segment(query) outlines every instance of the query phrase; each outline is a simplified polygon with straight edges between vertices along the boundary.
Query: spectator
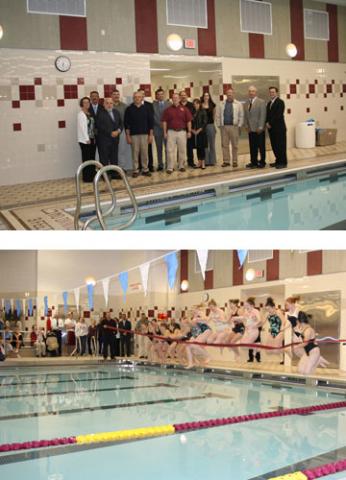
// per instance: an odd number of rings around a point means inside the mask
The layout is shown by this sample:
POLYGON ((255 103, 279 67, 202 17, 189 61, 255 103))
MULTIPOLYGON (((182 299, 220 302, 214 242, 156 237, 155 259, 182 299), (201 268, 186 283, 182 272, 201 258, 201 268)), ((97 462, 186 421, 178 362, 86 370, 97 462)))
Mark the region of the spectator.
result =
POLYGON ((153 116, 150 110, 142 101, 142 94, 139 92, 135 92, 134 97, 134 101, 127 109, 125 113, 125 120, 124 120, 128 144, 132 145, 133 178, 137 177, 139 173, 139 155, 140 155, 142 166, 142 174, 146 176, 151 176, 148 166, 148 144, 152 143, 153 139, 153 116))
MULTIPOLYGON (((116 332, 114 332, 115 336, 114 340, 115 344, 115 357, 120 356, 121 356, 121 344, 120 346, 121 339, 121 335, 118 329, 119 325, 119 319, 117 318, 114 319, 117 328, 116 332)), ((120 316, 121 318, 121 313, 120 316)))
POLYGON ((251 162, 245 166, 250 169, 259 168, 265 168, 266 164, 265 135, 266 111, 266 106, 265 101, 257 97, 257 90, 255 86, 250 86, 248 91, 249 95, 249 98, 245 105, 245 125, 248 131, 251 162), (258 151, 260 154, 260 159, 258 162, 258 151))
POLYGON ((51 331, 47 333, 46 338, 46 351, 49 355, 53 356, 57 356, 58 354, 59 345, 58 342, 57 337, 54 331, 51 331))
POLYGON ((102 321, 105 320, 106 320, 106 314, 104 311, 102 319, 99 323, 98 322, 96 328, 97 336, 98 350, 98 354, 101 355, 103 354, 103 326, 102 321))
POLYGON ((270 87, 269 92, 270 100, 267 105, 266 110, 266 124, 268 131, 273 152, 275 156, 275 162, 271 163, 269 167, 274 167, 278 169, 287 168, 287 142, 286 138, 287 130, 284 117, 285 105, 283 100, 279 98, 277 87, 270 87))
POLYGON ((205 154, 206 148, 208 144, 207 139, 206 129, 208 121, 206 110, 201 107, 201 102, 199 99, 195 99, 193 103, 195 112, 193 116, 192 125, 192 132, 193 148, 196 148, 197 152, 198 163, 198 167, 205 170, 205 154))
POLYGON ((180 98, 178 94, 174 92, 172 99, 173 104, 165 110, 162 117, 164 133, 164 138, 167 139, 167 173, 172 174, 174 167, 174 158, 175 148, 177 145, 178 153, 178 167, 180 172, 185 172, 185 164, 187 139, 191 139, 191 126, 192 116, 189 110, 180 104, 180 98))
POLYGON ((112 361, 115 357, 115 336, 116 322, 111 317, 111 313, 107 312, 105 318, 101 322, 102 327, 103 331, 102 330, 103 344, 103 357, 106 361, 108 357, 108 352, 110 349, 110 357, 112 361))
POLYGON ((97 329, 96 322, 94 319, 89 326, 88 329, 87 342, 89 355, 97 354, 96 348, 97 342, 96 344, 97 334, 97 329))
POLYGON ((164 110, 170 106, 170 102, 164 98, 164 90, 160 88, 155 91, 155 99, 153 103, 154 119, 154 135, 157 153, 158 165, 157 171, 161 171, 164 169, 163 156, 163 146, 165 151, 165 162, 167 166, 167 143, 164 138, 164 134, 162 124, 162 117, 164 110))
POLYGON ((123 314, 122 318, 119 323, 119 328, 122 330, 120 339, 121 341, 121 355, 127 357, 131 356, 131 340, 132 334, 130 331, 132 328, 131 321, 128 319, 126 314, 123 314))
MULTIPOLYGON (((80 101, 81 110, 78 114, 77 121, 77 132, 78 140, 82 155, 82 162, 85 162, 89 160, 95 160, 95 119, 90 113, 90 101, 88 97, 83 97, 80 101)), ((95 174, 95 166, 90 165, 83 169, 82 176, 84 182, 93 182, 95 174)))
POLYGON ((44 328, 41 328, 38 332, 36 341, 34 345, 35 346, 36 354, 37 357, 44 357, 46 354, 46 340, 44 328))
POLYGON ((86 325, 84 317, 81 317, 75 328, 75 333, 76 339, 77 351, 82 357, 86 352, 86 345, 87 341, 88 329, 87 325, 86 325))
MULTIPOLYGON (((120 135, 119 139, 118 156, 119 160, 119 164, 125 171, 132 170, 132 155, 131 146, 127 143, 126 138, 126 133, 124 128, 120 135)), ((114 108, 119 112, 122 123, 124 126, 124 120, 125 112, 127 108, 127 104, 120 100, 120 93, 116 88, 112 93, 112 97, 114 108)))
POLYGON ((15 327, 15 329, 13 333, 11 343, 14 353, 15 353, 19 356, 20 356, 19 353, 20 348, 24 345, 23 342, 23 337, 18 327, 15 327))
MULTIPOLYGON (((146 106, 149 110, 151 116, 154 117, 154 115, 153 104, 150 102, 145 100, 145 96, 146 96, 145 90, 141 89, 136 90, 142 95, 142 104, 146 106)), ((153 161, 152 143, 148 143, 148 167, 150 172, 154 172, 153 161)), ((142 169, 141 160, 140 158, 139 162, 139 166, 140 170, 142 169)))
POLYGON ((209 93, 210 92, 205 92, 201 98, 202 108, 206 111, 207 115, 207 123, 206 132, 208 148, 206 149, 205 166, 212 166, 216 165, 216 158, 215 141, 216 131, 215 122, 216 106, 209 93))
MULTIPOLYGON (((95 126, 96 124, 96 120, 99 114, 103 109, 103 105, 100 102, 99 93, 96 91, 91 91, 89 96, 90 100, 90 103, 89 112, 91 116, 94 120, 95 126)), ((96 148, 98 148, 98 137, 96 127, 95 129, 95 142, 92 146, 91 148, 91 152, 93 156, 93 158, 96 158, 96 148)))
MULTIPOLYGON (((197 168, 197 167, 194 163, 193 155, 193 151, 194 145, 193 136, 189 137, 191 138, 187 137, 187 158, 188 166, 191 168, 197 168)), ((180 100, 180 104, 186 108, 188 109, 192 116, 193 117, 195 110, 193 103, 188 100, 188 98, 187 94, 185 90, 182 90, 179 94, 180 100)))
POLYGON ((30 344, 32 348, 37 340, 37 337, 36 326, 34 325, 33 324, 32 329, 30 336, 30 344))

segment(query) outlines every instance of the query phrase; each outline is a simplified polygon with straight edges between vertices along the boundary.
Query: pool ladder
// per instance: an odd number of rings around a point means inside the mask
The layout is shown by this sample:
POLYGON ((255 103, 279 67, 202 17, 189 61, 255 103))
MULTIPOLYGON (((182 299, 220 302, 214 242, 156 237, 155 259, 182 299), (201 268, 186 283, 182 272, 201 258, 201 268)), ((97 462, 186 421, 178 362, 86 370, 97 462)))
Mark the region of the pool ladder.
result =
POLYGON ((82 230, 87 230, 93 222, 98 221, 102 230, 108 230, 105 220, 105 218, 111 215, 116 210, 116 196, 108 176, 108 172, 115 172, 119 174, 124 183, 132 204, 133 210, 131 217, 127 222, 117 225, 113 230, 122 230, 127 228, 135 222, 138 214, 138 205, 134 193, 122 168, 114 165, 103 166, 100 162, 93 160, 89 160, 84 162, 78 167, 75 178, 76 192, 77 201, 74 216, 74 226, 75 230, 80 230, 80 221, 82 200, 81 195, 81 176, 84 169, 89 166, 95 166, 98 170, 93 182, 96 214, 88 219, 82 226, 82 230), (99 185, 101 178, 105 181, 106 186, 111 196, 111 205, 107 210, 102 211, 101 199, 99 185))

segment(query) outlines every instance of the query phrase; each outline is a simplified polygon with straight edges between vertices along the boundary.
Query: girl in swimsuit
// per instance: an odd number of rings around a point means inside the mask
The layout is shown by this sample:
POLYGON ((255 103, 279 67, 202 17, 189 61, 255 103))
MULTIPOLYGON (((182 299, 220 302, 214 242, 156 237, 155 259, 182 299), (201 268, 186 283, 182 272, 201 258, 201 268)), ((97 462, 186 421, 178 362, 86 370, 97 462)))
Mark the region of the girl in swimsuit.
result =
POLYGON ((239 299, 229 299, 229 308, 227 312, 227 319, 230 325, 231 331, 229 336, 227 340, 228 343, 236 343, 241 337, 244 333, 245 329, 245 325, 241 320, 237 320, 238 317, 242 317, 244 313, 242 308, 239 305, 239 299))
MULTIPOLYGON (((237 341, 237 344, 241 344, 254 343, 258 339, 259 335, 259 327, 261 326, 262 322, 259 311, 255 307, 255 300, 253 297, 249 297, 245 303, 244 308, 244 312, 243 316, 235 317, 235 320, 243 322, 245 326, 245 330, 243 335, 240 340, 237 341)), ((238 347, 234 349, 236 357, 236 361, 239 361, 240 352, 238 347)), ((259 351, 256 354, 256 358, 259 362, 259 351)))
POLYGON ((304 375, 308 375, 312 374, 320 363, 320 349, 315 339, 316 334, 313 328, 309 324, 309 317, 306 313, 301 311, 298 315, 297 322, 298 333, 301 338, 305 342, 303 348, 304 352, 299 361, 298 366, 298 372, 304 375))
POLYGON ((212 331, 207 323, 202 309, 202 305, 198 305, 194 313, 193 317, 191 321, 191 337, 186 343, 186 354, 188 363, 186 368, 192 368, 194 364, 195 357, 202 357, 202 362, 205 364, 209 363, 210 359, 209 355, 205 348, 201 346, 195 345, 189 345, 189 342, 207 343, 208 339, 211 335, 212 331))
MULTIPOLYGON (((223 310, 217 306, 216 302, 213 299, 209 301, 208 306, 210 310, 208 317, 208 323, 214 331, 211 334, 208 338, 207 343, 225 343, 229 337, 232 332, 230 324, 223 310)), ((222 354, 223 347, 219 348, 222 354)))
MULTIPOLYGON (((285 323, 285 319, 280 310, 276 308, 274 300, 270 297, 266 299, 265 310, 265 318, 269 325, 267 343, 269 346, 276 347, 282 347, 284 338, 284 332, 283 328, 285 323)), ((269 354, 278 354, 282 355, 282 350, 265 350, 269 354)))

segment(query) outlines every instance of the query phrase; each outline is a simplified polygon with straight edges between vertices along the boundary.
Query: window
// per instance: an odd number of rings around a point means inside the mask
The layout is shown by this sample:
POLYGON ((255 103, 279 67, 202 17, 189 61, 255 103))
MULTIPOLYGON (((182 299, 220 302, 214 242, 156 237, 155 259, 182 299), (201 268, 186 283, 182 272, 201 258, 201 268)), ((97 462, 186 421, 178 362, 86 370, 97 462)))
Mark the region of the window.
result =
POLYGON ((329 41, 329 17, 328 12, 318 10, 304 9, 304 35, 306 39, 319 40, 329 41))
POLYGON ((266 2, 262 1, 252 0, 240 0, 240 27, 242 32, 255 33, 268 35, 272 35, 272 7, 271 3, 266 2))
MULTIPOLYGON (((208 254, 208 258, 206 267, 206 271, 214 270, 213 269, 214 265, 213 258, 213 252, 209 250, 208 254)), ((201 270, 198 258, 197 252, 195 252, 195 273, 201 273, 201 270)))
POLYGON ((58 15, 71 16, 86 17, 86 0, 27 0, 27 13, 41 14, 58 15))
POLYGON ((166 0, 167 25, 172 25, 193 27, 200 28, 208 28, 207 7, 206 0, 166 0))

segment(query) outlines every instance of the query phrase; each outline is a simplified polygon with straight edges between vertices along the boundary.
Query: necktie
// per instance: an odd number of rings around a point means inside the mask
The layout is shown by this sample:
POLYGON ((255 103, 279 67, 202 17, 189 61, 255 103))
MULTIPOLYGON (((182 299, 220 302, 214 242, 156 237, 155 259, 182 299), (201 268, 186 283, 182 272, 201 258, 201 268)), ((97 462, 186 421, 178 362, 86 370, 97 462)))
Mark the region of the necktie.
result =
POLYGON ((250 98, 249 111, 251 111, 253 100, 251 99, 250 98))
POLYGON ((93 105, 93 107, 95 115, 97 114, 97 105, 93 105))

